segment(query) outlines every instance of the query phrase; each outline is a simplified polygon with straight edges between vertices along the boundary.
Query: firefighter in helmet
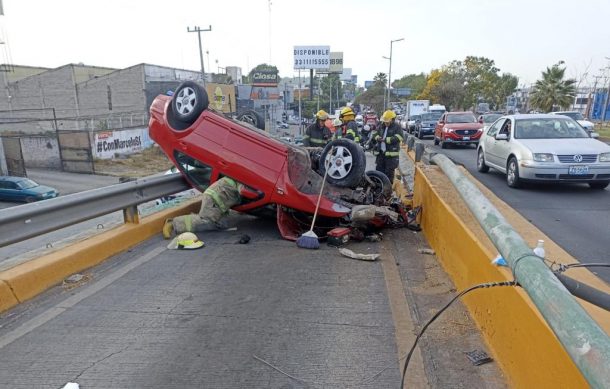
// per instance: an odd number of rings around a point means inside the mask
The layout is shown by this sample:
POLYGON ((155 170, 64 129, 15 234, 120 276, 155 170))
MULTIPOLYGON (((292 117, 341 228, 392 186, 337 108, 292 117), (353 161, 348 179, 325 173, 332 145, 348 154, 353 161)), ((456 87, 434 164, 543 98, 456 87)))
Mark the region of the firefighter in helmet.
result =
POLYGON ((399 124, 395 122, 396 114, 391 110, 386 110, 381 117, 381 125, 376 128, 375 132, 372 136, 376 144, 373 153, 376 157, 376 170, 382 172, 393 182, 394 174, 395 169, 398 167, 400 146, 404 139, 403 132, 399 124))
POLYGON ((324 147, 328 143, 332 136, 330 130, 326 127, 325 122, 329 117, 327 113, 323 110, 319 110, 316 114, 316 121, 309 126, 306 130, 303 140, 303 145, 306 147, 324 147))
POLYGON ((358 143, 360 142, 360 136, 358 126, 355 120, 355 113, 350 106, 345 108, 341 109, 339 117, 343 123, 342 130, 344 137, 358 143))

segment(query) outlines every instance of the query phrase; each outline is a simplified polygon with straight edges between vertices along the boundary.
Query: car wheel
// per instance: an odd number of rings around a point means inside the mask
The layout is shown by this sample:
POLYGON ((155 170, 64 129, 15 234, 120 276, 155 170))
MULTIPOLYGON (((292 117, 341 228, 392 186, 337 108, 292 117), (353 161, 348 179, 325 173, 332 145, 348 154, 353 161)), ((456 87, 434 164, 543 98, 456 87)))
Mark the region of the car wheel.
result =
POLYGON ((439 144, 439 140, 435 135, 434 140, 434 145, 438 146, 439 144))
POLYGON ((209 105, 209 101, 207 93, 201 85, 192 81, 185 81, 177 88, 173 96, 171 104, 172 110, 172 114, 177 121, 191 125, 209 105))
POLYGON ((606 181, 602 182, 590 182, 589 185, 591 189, 600 190, 602 190, 606 188, 610 183, 610 182, 606 181))
POLYGON ((327 144, 322 152, 320 159, 320 173, 324 174, 328 165, 327 182, 340 187, 354 187, 360 184, 366 168, 366 157, 362 148, 353 141, 346 139, 338 139, 327 144))
POLYGON ((261 130, 265 130, 265 122, 264 118, 260 114, 253 110, 247 110, 238 115, 237 118, 238 121, 242 121, 248 123, 257 128, 261 130))
POLYGON ((31 196, 29 196, 25 198, 25 202, 28 203, 32 203, 36 201, 36 198, 31 196))
POLYGON ((507 164, 507 170, 506 174, 507 182, 508 186, 512 188, 519 188, 521 185, 521 181, 519 175, 519 171, 517 159, 515 157, 511 157, 507 164))
POLYGON ((387 176, 383 173, 379 171, 374 170, 370 170, 365 173, 369 180, 373 182, 374 186, 372 189, 375 202, 382 196, 386 199, 390 198, 392 194, 392 184, 387 176))
POLYGON ((489 170, 489 166, 487 166, 485 162, 484 153, 482 149, 479 149, 478 153, 477 162, 477 170, 482 173, 487 173, 489 170))

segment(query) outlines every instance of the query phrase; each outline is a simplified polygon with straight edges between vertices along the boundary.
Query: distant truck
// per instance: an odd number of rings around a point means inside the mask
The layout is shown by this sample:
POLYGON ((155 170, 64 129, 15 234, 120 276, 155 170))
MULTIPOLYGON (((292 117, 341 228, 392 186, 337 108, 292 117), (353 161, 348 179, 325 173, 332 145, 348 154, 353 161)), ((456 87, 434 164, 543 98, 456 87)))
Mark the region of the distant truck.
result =
POLYGON ((407 120, 414 115, 420 115, 424 113, 428 112, 429 104, 429 100, 407 100, 406 115, 407 120))
POLYGON ((442 114, 446 112, 447 111, 445 106, 443 105, 437 104, 433 104, 428 107, 428 112, 440 113, 442 114))
POLYGON ((407 102, 405 120, 405 125, 402 127, 410 133, 415 129, 416 122, 416 118, 419 118, 421 114, 428 112, 429 106, 429 100, 409 100, 407 102))

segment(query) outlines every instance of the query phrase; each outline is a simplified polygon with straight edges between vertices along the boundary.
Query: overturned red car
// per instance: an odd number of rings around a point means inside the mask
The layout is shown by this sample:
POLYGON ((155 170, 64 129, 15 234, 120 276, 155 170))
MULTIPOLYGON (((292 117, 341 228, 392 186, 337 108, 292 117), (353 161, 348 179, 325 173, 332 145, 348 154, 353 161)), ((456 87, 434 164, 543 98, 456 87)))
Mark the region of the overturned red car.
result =
POLYGON ((172 96, 159 95, 151 104, 149 129, 150 136, 163 150, 194 188, 203 191, 213 182, 226 175, 243 184, 242 203, 233 208, 237 211, 257 214, 272 211, 276 213, 280 230, 284 238, 295 239, 308 216, 314 213, 322 184, 325 167, 328 167, 327 181, 320 202, 318 214, 323 217, 335 219, 346 217, 354 204, 384 204, 392 196, 391 184, 386 176, 376 171, 365 172, 366 162, 364 152, 360 146, 348 139, 339 139, 331 142, 324 148, 304 148, 286 143, 253 126, 262 119, 253 112, 245 112, 235 120, 208 107, 208 97, 202 86, 194 82, 188 81, 181 84, 172 96))

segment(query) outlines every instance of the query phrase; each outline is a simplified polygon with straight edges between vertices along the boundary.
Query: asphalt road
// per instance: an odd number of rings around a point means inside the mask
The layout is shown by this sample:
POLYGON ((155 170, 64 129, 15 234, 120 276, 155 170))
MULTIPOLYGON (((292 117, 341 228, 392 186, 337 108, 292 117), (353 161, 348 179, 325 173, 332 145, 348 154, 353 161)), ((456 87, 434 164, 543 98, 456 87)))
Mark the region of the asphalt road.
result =
MULTIPOLYGON (((505 176, 492 168, 487 174, 479 173, 476 169, 476 149, 464 147, 445 149, 433 145, 432 139, 426 139, 425 142, 428 147, 451 158, 455 163, 463 165, 472 175, 556 242, 573 256, 583 263, 602 262, 610 264, 610 188, 601 191, 591 190, 587 184, 529 184, 520 189, 509 188, 506 184, 505 176)), ((610 268, 589 268, 607 282, 610 282, 610 268)))
MULTIPOLYGON (((85 273, 81 284, 58 286, 35 299, 0 315, 0 388, 58 388, 71 381, 88 388, 397 388, 400 381, 399 355, 406 355, 417 330, 456 293, 434 256, 418 254, 417 248, 426 246, 422 235, 406 229, 385 231, 383 242, 350 243, 348 248, 361 253, 381 253, 383 258, 374 262, 352 260, 340 255, 336 249, 322 244, 319 250, 306 250, 280 238, 275 221, 236 214, 230 218, 238 231, 199 233, 206 246, 199 250, 166 250, 167 242, 159 235, 85 273), (252 237, 248 245, 234 244, 244 232, 252 237)), ((507 387, 497 363, 473 366, 462 352, 487 347, 463 306, 458 302, 430 327, 408 371, 408 387, 465 388, 477 381, 477 388, 502 388, 507 387)))

